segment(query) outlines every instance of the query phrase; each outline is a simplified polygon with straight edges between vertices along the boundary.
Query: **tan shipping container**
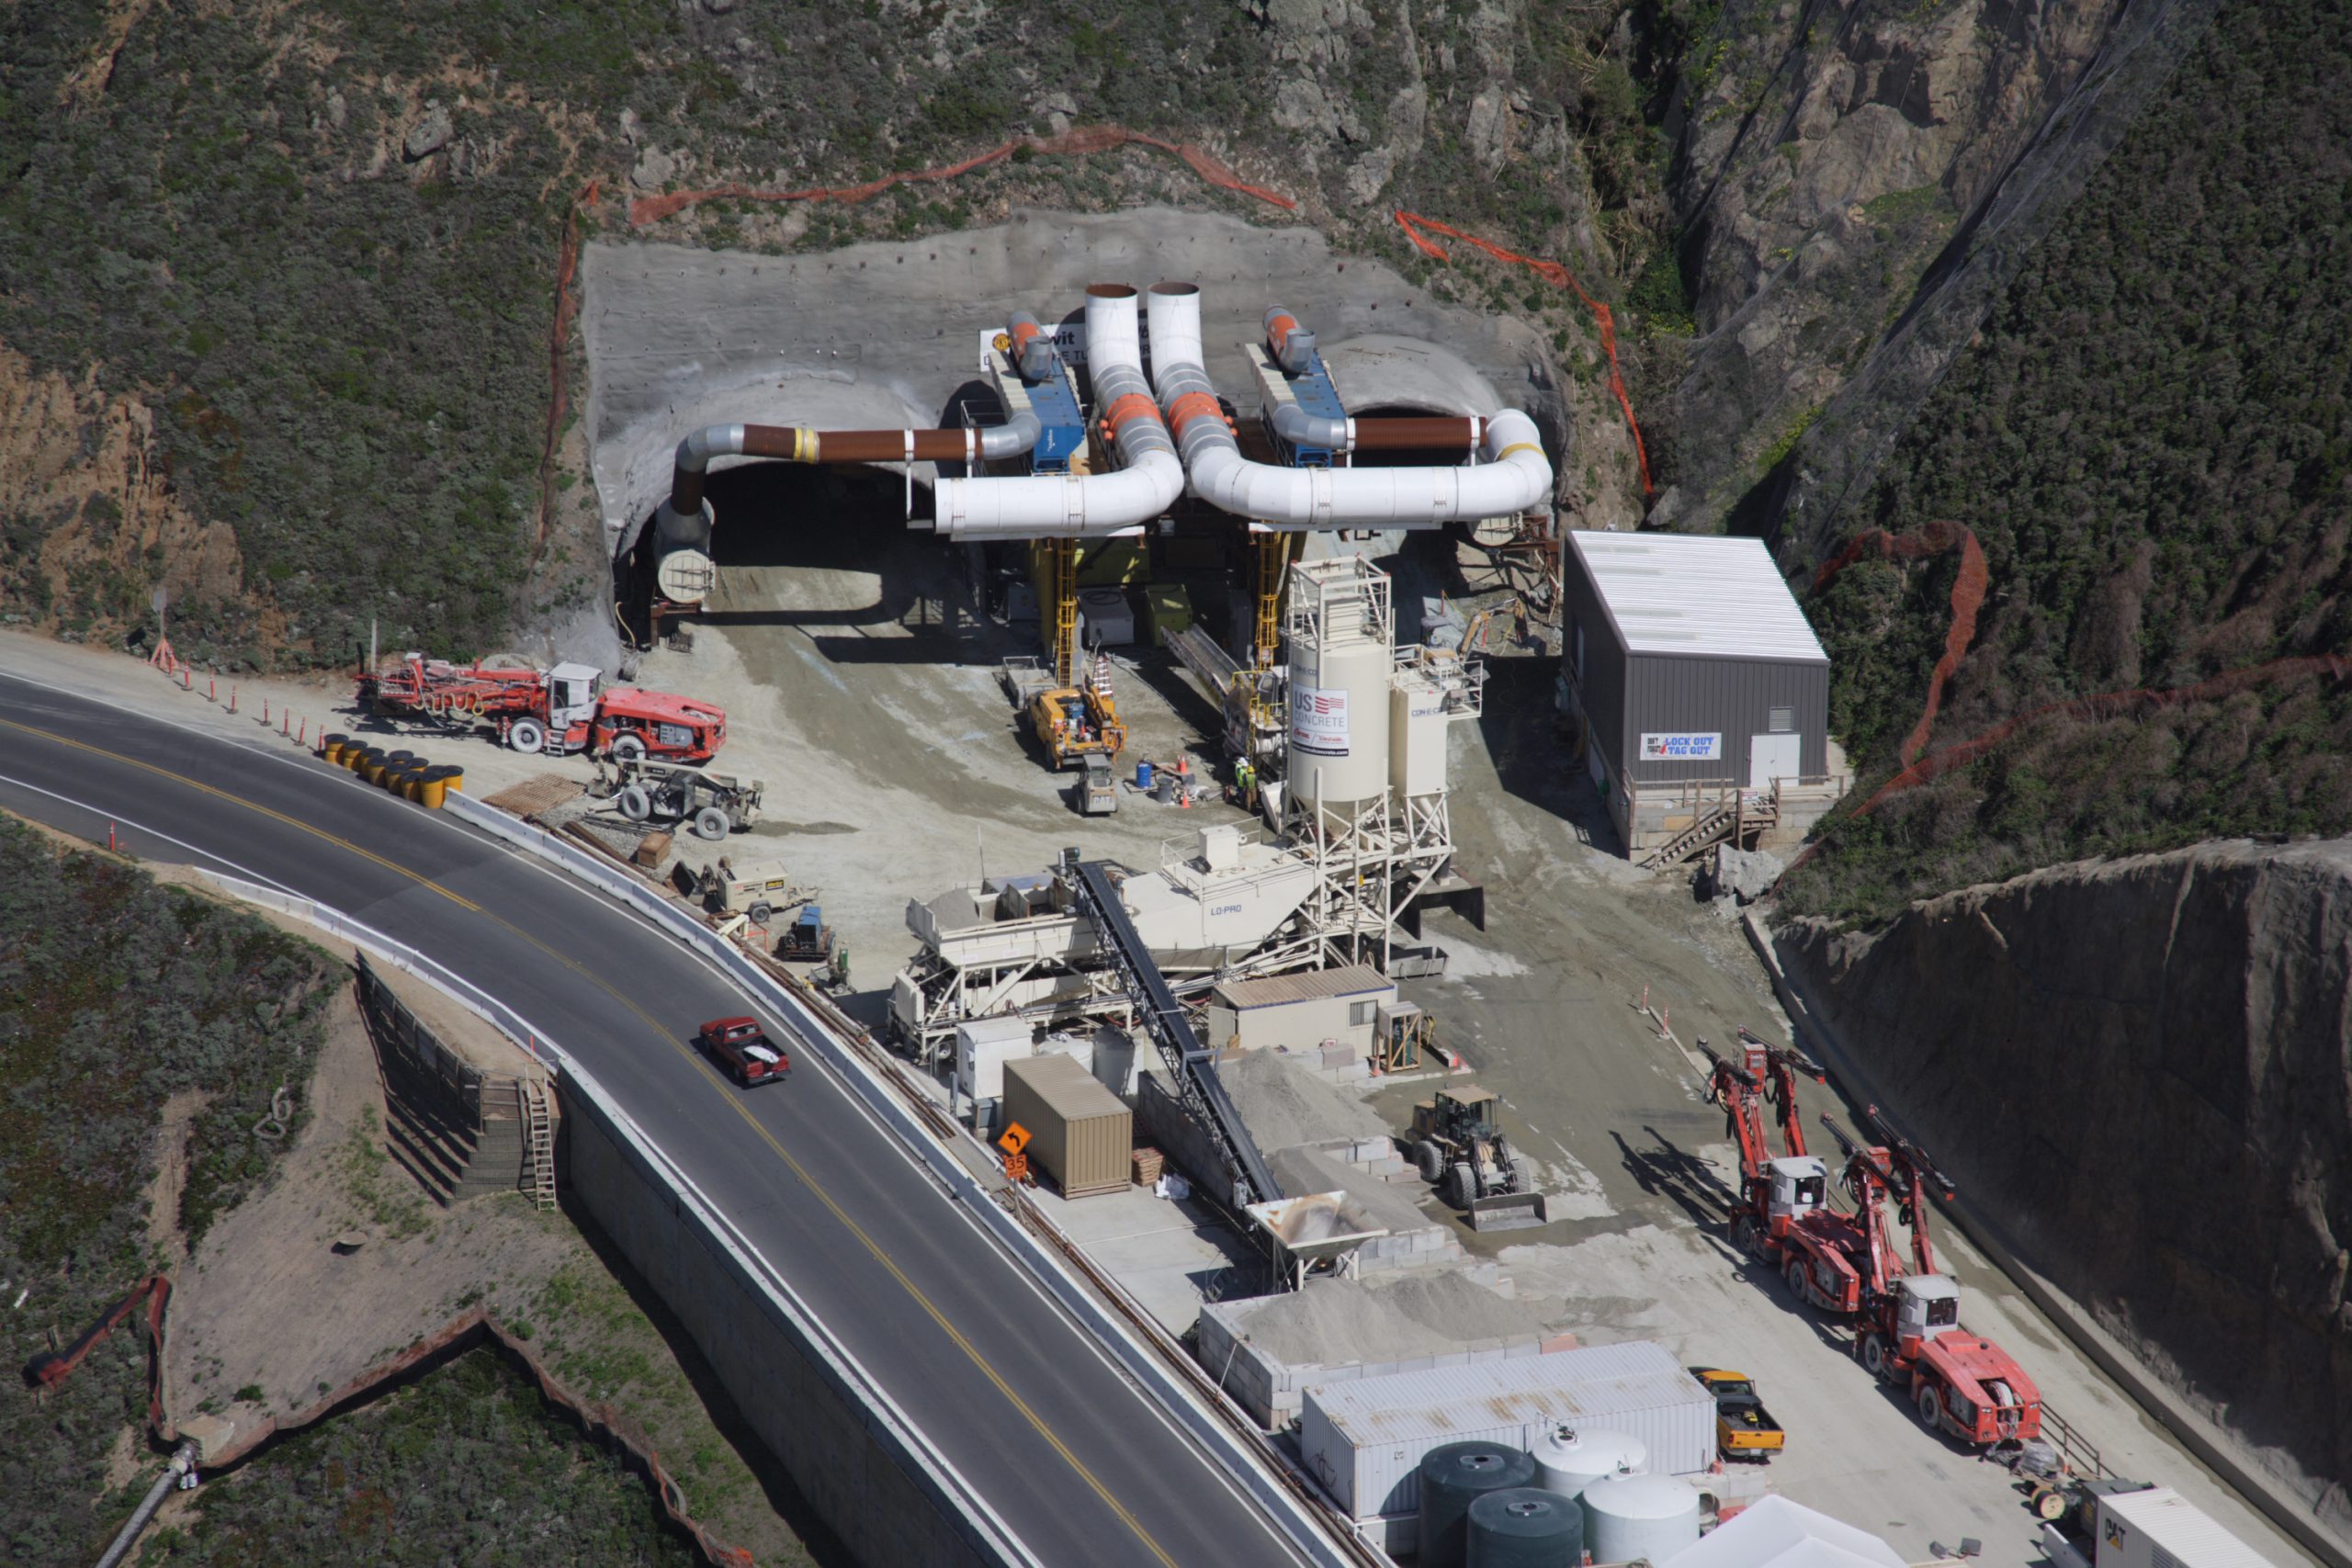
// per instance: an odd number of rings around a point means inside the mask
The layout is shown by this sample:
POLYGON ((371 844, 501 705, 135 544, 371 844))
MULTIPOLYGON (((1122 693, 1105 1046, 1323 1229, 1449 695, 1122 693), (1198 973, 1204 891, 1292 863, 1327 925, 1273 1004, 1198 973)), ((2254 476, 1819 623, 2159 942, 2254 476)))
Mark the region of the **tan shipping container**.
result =
POLYGON ((1130 1183, 1132 1139, 1131 1110, 1073 1058, 1060 1054, 1009 1060, 1005 1065, 1002 1106, 1006 1124, 1020 1123, 1032 1136, 1026 1155, 1056 1181, 1066 1198, 1075 1198, 1125 1190, 1130 1183))

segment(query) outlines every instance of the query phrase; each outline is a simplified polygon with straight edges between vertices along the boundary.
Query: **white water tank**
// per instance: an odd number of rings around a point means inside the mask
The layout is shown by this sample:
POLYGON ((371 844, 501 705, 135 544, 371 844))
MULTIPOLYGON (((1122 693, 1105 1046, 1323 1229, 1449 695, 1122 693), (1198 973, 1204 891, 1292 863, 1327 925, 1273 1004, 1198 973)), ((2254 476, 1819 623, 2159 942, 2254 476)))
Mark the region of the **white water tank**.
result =
POLYGON ((1445 693, 1437 681, 1419 670, 1399 671, 1390 694, 1390 788, 1399 797, 1421 797, 1442 793, 1447 788, 1447 750, 1450 718, 1445 706, 1445 693))
POLYGON ((1559 1426, 1544 1436, 1531 1450, 1538 1467, 1537 1487, 1569 1497, 1578 1497, 1589 1485, 1613 1475, 1644 1473, 1647 1463, 1647 1447, 1636 1438, 1617 1431, 1559 1426))
POLYGON ((1594 1563, 1622 1563, 1642 1559, 1657 1563, 1698 1541, 1701 1532, 1701 1495, 1690 1484, 1673 1476, 1638 1474, 1611 1476, 1592 1482, 1578 1497, 1587 1516, 1586 1545, 1594 1563))

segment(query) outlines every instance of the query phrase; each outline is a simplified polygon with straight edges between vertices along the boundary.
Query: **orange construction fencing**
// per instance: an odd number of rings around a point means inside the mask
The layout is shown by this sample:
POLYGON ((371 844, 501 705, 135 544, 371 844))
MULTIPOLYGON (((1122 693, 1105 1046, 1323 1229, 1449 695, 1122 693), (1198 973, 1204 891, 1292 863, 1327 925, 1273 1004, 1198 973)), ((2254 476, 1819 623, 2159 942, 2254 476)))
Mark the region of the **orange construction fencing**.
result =
POLYGON ((1933 669, 1922 714, 1898 751, 1899 761, 1907 768, 1924 753, 1947 688, 1973 638, 1979 612, 1989 587, 1989 572, 1982 548, 1973 531, 1951 520, 1937 520, 1912 533, 1895 536, 1875 528, 1859 535, 1816 573, 1813 591, 1818 592, 1868 550, 1876 549, 1882 558, 1917 558, 1958 547, 1962 553, 1961 568, 1951 595, 1951 615, 1942 652, 1933 669))
POLYGON ((552 473, 555 451, 569 404, 564 355, 577 306, 572 286, 576 273, 579 245, 579 214, 582 207, 594 205, 599 197, 599 183, 591 179, 567 209, 560 244, 555 291, 556 305, 549 343, 552 394, 548 413, 539 478, 540 502, 537 534, 533 552, 534 563, 544 554, 548 538, 555 491, 552 473))
POLYGON ((1645 446, 1620 371, 1611 308, 1589 296, 1563 264, 1517 254, 1438 220, 1398 209, 1394 217, 1414 245, 1429 257, 1443 262, 1451 260, 1443 248, 1424 236, 1427 231, 1464 242, 1497 260, 1523 266, 1555 286, 1570 288, 1594 315, 1608 365, 1611 388, 1620 404, 1635 448, 1637 463, 1645 496, 1655 493, 1645 446))

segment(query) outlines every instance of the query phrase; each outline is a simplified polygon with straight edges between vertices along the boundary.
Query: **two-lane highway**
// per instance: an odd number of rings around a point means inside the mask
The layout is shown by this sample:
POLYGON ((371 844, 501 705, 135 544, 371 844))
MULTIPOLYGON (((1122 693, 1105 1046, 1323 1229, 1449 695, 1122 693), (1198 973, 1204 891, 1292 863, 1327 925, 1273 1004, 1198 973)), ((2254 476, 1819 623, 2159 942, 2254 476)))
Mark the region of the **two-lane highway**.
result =
POLYGON ((146 859, 211 862, 326 903, 419 951, 551 1032, 722 1210, 1028 1548, 1045 1562, 1243 1565, 1299 1561, 1280 1530, 1162 1416, 823 1069, 797 1065, 789 1081, 746 1094, 718 1078, 687 1044, 701 1020, 754 1009, 737 988, 635 916, 462 825, 400 801, 311 758, 248 747, 56 692, 0 671, 0 806, 86 837, 121 820, 130 848, 146 859))

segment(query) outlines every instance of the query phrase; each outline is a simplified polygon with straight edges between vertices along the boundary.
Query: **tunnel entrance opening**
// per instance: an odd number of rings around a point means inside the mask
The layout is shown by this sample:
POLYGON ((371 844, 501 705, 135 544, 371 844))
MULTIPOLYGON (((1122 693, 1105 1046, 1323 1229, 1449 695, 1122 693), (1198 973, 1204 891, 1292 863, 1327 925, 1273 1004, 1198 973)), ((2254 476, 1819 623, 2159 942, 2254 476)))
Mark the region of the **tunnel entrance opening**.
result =
MULTIPOLYGON (((793 626, 855 630, 894 624, 936 629, 960 614, 968 619, 972 600, 964 550, 907 526, 908 480, 881 468, 753 462, 710 473, 703 490, 715 519, 710 544, 716 581, 702 607, 681 619, 715 626, 793 626)), ((640 647, 654 636, 655 532, 650 517, 619 564, 621 620, 640 647)), ((919 504, 929 484, 920 479, 913 485, 919 504)))

